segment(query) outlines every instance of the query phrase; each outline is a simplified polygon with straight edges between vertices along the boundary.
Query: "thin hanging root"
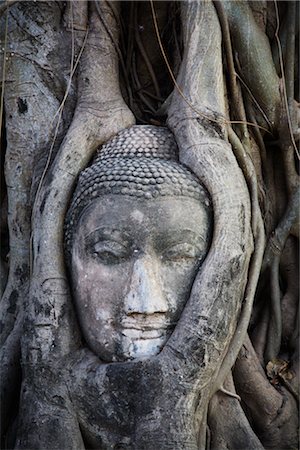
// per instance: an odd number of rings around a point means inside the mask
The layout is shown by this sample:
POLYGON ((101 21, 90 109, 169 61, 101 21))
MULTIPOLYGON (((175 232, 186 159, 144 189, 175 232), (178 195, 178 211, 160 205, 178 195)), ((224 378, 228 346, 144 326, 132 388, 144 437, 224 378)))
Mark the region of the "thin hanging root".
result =
POLYGON ((86 31, 88 27, 87 25, 88 21, 88 4, 87 0, 69 0, 66 4, 66 8, 64 16, 64 21, 66 24, 67 29, 71 30, 86 31))
POLYGON ((135 32, 135 37, 137 45, 148 70, 150 76, 152 80, 155 91, 157 96, 161 98, 161 94, 159 86, 153 68, 146 51, 144 47, 139 33, 137 15, 137 9, 136 7, 135 14, 135 28, 134 26, 135 32))
POLYGON ((156 110, 155 109, 151 104, 145 97, 143 94, 143 92, 141 84, 139 80, 137 71, 136 66, 136 60, 135 55, 133 55, 133 59, 132 74, 133 78, 136 88, 136 92, 138 95, 141 101, 149 110, 152 114, 155 114, 156 110))
POLYGON ((246 152, 240 140, 236 134, 231 127, 228 130, 228 136, 238 162, 244 174, 250 193, 252 209, 252 228, 254 236, 255 237, 257 233, 257 228, 262 221, 261 213, 258 201, 258 196, 257 183, 255 171, 253 164, 250 158, 246 152))
POLYGON ((223 387, 223 385, 219 388, 219 392, 220 391, 225 394, 229 396, 230 397, 234 398, 241 402, 241 397, 237 394, 233 392, 231 392, 227 390, 223 387))
POLYGON ((296 1, 290 1, 287 6, 288 8, 288 24, 289 24, 287 36, 286 62, 286 89, 287 101, 292 124, 292 129, 293 127, 294 111, 295 107, 294 94, 294 85, 295 79, 294 75, 295 65, 295 45, 296 11, 296 1))
POLYGON ((1 79, 2 85, 0 101, 0 140, 1 142, 2 132, 3 121, 4 101, 5 82, 6 74, 6 64, 7 48, 8 28, 8 10, 6 14, 5 26, 5 30, 4 49, 3 54, 2 75, 1 79))
POLYGON ((299 200, 300 188, 298 187, 291 198, 284 215, 282 219, 274 232, 271 236, 267 245, 262 267, 262 274, 270 267, 271 295, 271 317, 268 332, 265 357, 267 362, 276 357, 279 351, 281 343, 281 332, 282 328, 281 309, 281 296, 279 282, 279 267, 281 255, 283 251, 285 243, 292 228, 295 222, 299 220, 299 200))
POLYGON ((4 1, 0 6, 0 18, 1 16, 8 8, 12 6, 19 1, 21 0, 4 0, 4 1))
POLYGON ((225 48, 226 56, 228 67, 229 76, 232 99, 233 108, 236 109, 237 119, 242 122, 242 134, 247 137, 248 133, 246 123, 246 117, 243 102, 241 97, 239 88, 237 82, 237 75, 235 70, 233 56, 233 52, 228 22, 224 8, 222 2, 218 1, 213 2, 217 12, 219 18, 222 31, 222 35, 225 48))
MULTIPOLYGON (((276 13, 276 26, 275 37, 278 47, 280 66, 281 74, 283 82, 283 90, 284 102, 286 113, 287 120, 288 124, 288 128, 289 136, 298 159, 300 159, 300 154, 294 139, 293 130, 289 106, 289 101, 287 93, 287 88, 283 58, 282 49, 279 36, 279 30, 280 24, 277 0, 274 0, 275 9, 276 13)), ((289 82, 289 90, 291 93, 290 84, 290 79, 289 82)), ((289 55, 289 57, 292 62, 292 57, 289 55)), ((289 72, 289 77, 291 76, 289 72)), ((291 68, 288 69, 291 70, 291 68)))
POLYGON ((290 342, 289 348, 293 350, 296 349, 290 340, 295 330, 299 333, 299 329, 296 325, 299 293, 300 288, 298 278, 299 268, 298 245, 298 240, 293 236, 289 235, 283 250, 280 261, 280 272, 286 288, 285 288, 281 302, 282 310, 282 314, 285 318, 282 324, 282 329, 283 339, 290 342))
POLYGON ((276 254, 281 254, 283 250, 286 240, 292 228, 299 219, 299 211, 300 207, 299 202, 300 190, 299 186, 294 192, 288 204, 285 212, 281 220, 276 229, 269 239, 266 249, 263 262, 262 271, 264 271, 269 266, 273 259, 276 254))
MULTIPOLYGON (((262 136, 261 132, 259 128, 256 120, 254 116, 252 106, 248 96, 246 95, 246 102, 245 100, 247 114, 250 119, 250 121, 257 125, 252 129, 255 138, 260 150, 260 154, 262 163, 262 173, 266 175, 267 169, 267 156, 266 149, 262 136)), ((250 91, 247 91, 249 94, 250 96, 250 91)))
POLYGON ((281 300, 281 295, 279 281, 279 271, 280 255, 276 255, 273 260, 271 264, 270 273, 270 282, 271 300, 270 317, 268 330, 267 334, 265 356, 265 361, 266 363, 270 361, 278 355, 281 346, 282 328, 281 300))
MULTIPOLYGON (((96 10, 98 14, 99 19, 101 22, 106 32, 114 46, 119 58, 119 60, 123 74, 124 78, 125 78, 126 86, 129 86, 128 73, 126 69, 124 60, 122 52, 121 52, 118 40, 110 30, 109 26, 106 22, 99 5, 99 0, 96 0, 95 3, 96 10)), ((113 13, 114 18, 116 18, 115 13, 116 13, 115 9, 113 10, 111 6, 111 2, 105 2, 105 3, 113 13)))
POLYGON ((158 101, 162 102, 165 100, 161 97, 158 97, 145 89, 141 89, 141 92, 146 95, 153 99, 158 101))
POLYGON ((155 30, 159 46, 164 60, 171 78, 177 91, 184 101, 199 117, 207 120, 211 122, 223 125, 238 124, 243 124, 251 126, 257 126, 268 133, 270 133, 269 130, 261 126, 247 121, 243 121, 237 120, 231 121, 227 120, 224 116, 219 113, 218 114, 216 119, 211 115, 206 114, 197 109, 184 94, 176 79, 169 62, 165 51, 161 39, 154 7, 153 0, 150 0, 150 2, 155 30))

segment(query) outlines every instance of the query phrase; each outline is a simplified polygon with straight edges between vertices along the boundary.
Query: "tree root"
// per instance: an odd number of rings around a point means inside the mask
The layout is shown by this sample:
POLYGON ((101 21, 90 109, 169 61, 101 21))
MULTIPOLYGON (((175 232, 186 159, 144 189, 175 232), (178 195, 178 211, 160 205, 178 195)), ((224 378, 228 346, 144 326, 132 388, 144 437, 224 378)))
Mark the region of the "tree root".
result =
POLYGON ((245 291, 241 314, 233 337, 226 355, 219 371, 218 376, 213 386, 212 393, 214 393, 222 384, 227 374, 233 366, 246 335, 251 315, 253 302, 259 277, 263 257, 265 240, 263 223, 258 202, 257 187, 257 183, 254 169, 251 160, 246 153, 240 141, 232 129, 228 129, 229 138, 240 166, 242 169, 249 188, 251 198, 252 214, 251 222, 255 242, 254 251, 250 263, 248 275, 247 284, 245 291))
POLYGON ((230 391, 226 389, 222 386, 219 389, 219 391, 229 396, 229 397, 237 399, 239 401, 241 401, 241 397, 235 393, 230 391))
POLYGON ((249 5, 245 2, 223 1, 224 8, 227 15, 231 32, 234 40, 235 48, 239 55, 240 65, 243 69, 243 76, 247 85, 262 108, 273 126, 278 125, 280 118, 280 104, 279 79, 276 72, 272 58, 270 46, 266 36, 256 23, 249 5), (247 50, 251 48, 251 53, 247 50))
POLYGON ((235 365, 233 373, 237 391, 241 397, 251 424, 261 440, 264 446, 268 448, 294 448, 297 444, 297 405, 295 399, 283 388, 279 391, 273 387, 267 378, 263 370, 252 345, 248 337, 247 337, 235 365))
POLYGON ((218 0, 213 2, 216 9, 220 23, 222 31, 222 35, 225 48, 226 57, 228 68, 229 79, 230 83, 230 87, 232 98, 232 107, 237 120, 242 122, 240 125, 242 134, 244 137, 248 136, 248 132, 246 122, 246 118, 243 101, 242 100, 240 88, 237 83, 237 77, 234 65, 233 52, 230 35, 228 20, 224 10, 223 3, 218 0))
MULTIPOLYGON (((7 187, 8 205, 8 217, 10 252, 9 276, 5 291, 1 300, 1 318, 5 325, 1 334, 2 347, 1 352, 1 368, 0 379, 6 381, 1 384, 1 397, 3 401, 3 406, 18 403, 18 388, 16 380, 20 378, 20 344, 19 340, 22 333, 25 305, 28 301, 30 265, 30 240, 32 201, 31 196, 36 162, 50 142, 52 137, 51 119, 55 114, 59 105, 56 95, 58 87, 63 88, 63 79, 66 75, 65 70, 69 52, 65 51, 57 67, 61 79, 53 81, 53 91, 48 90, 48 85, 45 81, 45 62, 36 49, 37 42, 33 39, 29 39, 24 48, 24 38, 23 31, 19 26, 13 27, 15 23, 14 14, 18 8, 21 17, 26 7, 27 32, 30 37, 36 32, 34 18, 37 7, 41 22, 46 15, 48 19, 44 25, 43 32, 48 45, 45 49, 45 58, 50 52, 55 52, 63 33, 58 40, 53 28, 60 20, 60 7, 51 5, 50 17, 47 1, 40 5, 24 5, 20 3, 9 9, 9 22, 13 29, 10 38, 13 43, 11 50, 18 49, 7 54, 7 61, 6 82, 4 93, 6 113, 6 129, 7 145, 5 161, 5 175, 7 187), (23 59, 29 50, 32 55, 32 60, 23 59), (41 92, 49 93, 41 96, 41 92)), ((67 125, 65 121, 61 128, 67 125)), ((9 415, 10 408, 6 408, 9 415)))
POLYGON ((21 314, 19 314, 17 321, 15 321, 13 329, 6 340, 5 344, 1 349, 0 357, 1 377, 1 395, 0 399, 1 411, 1 448, 3 445, 3 441, 8 431, 8 428, 11 424, 11 420, 17 413, 17 408, 19 401, 19 396, 21 384, 21 370, 20 357, 21 355, 20 340, 22 333, 23 322, 21 314))
POLYGON ((281 310, 281 295, 279 283, 279 267, 281 255, 287 238, 293 225, 298 218, 299 214, 299 187, 298 189, 291 198, 284 215, 282 219, 274 232, 271 236, 267 245, 262 266, 262 275, 268 268, 270 272, 271 282, 271 314, 266 345, 265 354, 266 362, 270 361, 278 355, 281 343, 281 331, 282 327, 281 310))
MULTIPOLYGON (((212 387, 207 397, 201 396, 202 409, 211 396, 223 383, 241 347, 248 324, 263 251, 263 241, 256 242, 257 253, 251 264, 249 283, 246 294, 247 298, 239 328, 234 332, 240 309, 240 303, 243 298, 248 269, 248 264, 252 250, 252 237, 250 227, 250 208, 248 192, 242 173, 239 169, 231 149, 226 140, 226 129, 215 127, 213 123, 207 124, 205 120, 199 121, 195 110, 190 108, 180 93, 174 90, 171 105, 168 112, 168 123, 175 135, 180 151, 180 160, 189 167, 204 183, 211 194, 214 208, 214 232, 212 248, 194 284, 191 296, 179 324, 184 322, 184 315, 187 310, 187 317, 194 317, 194 323, 185 326, 185 336, 188 328, 191 336, 194 328, 199 340, 194 348, 198 348, 200 335, 206 348, 210 347, 210 355, 216 352, 214 359, 224 360, 225 364, 214 368, 210 380, 212 387), (213 312, 221 298, 225 301, 230 298, 225 309, 231 308, 229 322, 226 314, 219 324, 213 312), (214 283, 210 279, 213 273, 218 273, 218 283, 222 278, 229 280, 228 291, 222 284, 222 294, 219 298, 214 290, 214 283), (228 173, 235 174, 233 178, 238 184, 233 187, 228 184, 228 173), (240 228, 241 208, 244 212, 245 226, 242 233, 240 228), (213 337, 220 325, 222 340, 219 333, 217 349, 213 337), (217 248, 218 269, 214 269, 214 252, 217 248), (239 194, 232 204, 227 198, 232 198, 233 192, 239 194), (228 356, 228 345, 234 338, 232 351, 228 356), (237 277, 229 276, 227 269, 235 273, 237 277), (200 313, 196 313, 196 305, 200 308, 200 313), (205 330, 210 330, 209 340, 205 330), (238 260, 238 268, 232 269, 238 260), (201 320, 195 319, 201 313, 201 320), (243 247, 243 256, 239 254, 243 247), (239 249, 235 247, 239 241, 239 249), (223 205, 228 205, 229 211, 223 205)), ((185 88, 184 97, 192 100, 197 110, 202 110, 209 104, 214 108, 215 116, 225 114, 223 79, 213 77, 222 61, 217 32, 218 26, 215 22, 216 12, 201 1, 199 5, 184 5, 184 36, 185 52, 177 83, 185 88), (205 28, 205 39, 201 35, 201 14, 205 15, 206 24, 210 23, 213 31, 213 36, 209 34, 209 28, 205 28), (205 45, 214 47, 213 58, 208 58, 209 50, 205 45), (208 74, 209 80, 204 79, 204 73, 208 74), (202 73, 202 79, 198 78, 198 73, 202 73)), ((187 355, 187 344, 181 350, 179 337, 175 329, 174 336, 177 350, 187 355)), ((260 223, 258 214, 254 215, 255 220, 254 231, 260 223)), ((208 379, 197 372, 203 384, 208 379)), ((206 363, 206 370, 210 366, 206 363)))
MULTIPOLYGON (((49 442, 53 442, 53 448, 83 448, 83 443, 76 420, 72 414, 72 407, 68 402, 68 395, 64 387, 59 368, 56 369, 56 363, 61 361, 62 357, 78 347, 80 338, 72 307, 65 273, 64 258, 62 253, 63 241, 64 216, 76 176, 82 168, 86 166, 94 151, 98 146, 120 130, 134 123, 134 118, 121 97, 118 79, 118 60, 115 48, 98 17, 93 4, 89 4, 91 11, 89 32, 86 45, 80 63, 78 85, 78 100, 73 119, 59 151, 50 169, 47 173, 35 202, 33 214, 33 268, 29 302, 26 311, 26 333, 22 340, 22 355, 24 363, 24 389, 22 393, 20 414, 22 418, 19 429, 17 448, 29 448, 42 447, 49 448, 49 442), (51 436, 52 421, 45 421, 41 427, 41 415, 45 413, 49 419, 52 415, 52 406, 55 402, 55 415, 59 417, 61 432, 56 431, 54 442, 51 436), (49 386, 45 384, 45 371, 50 373, 49 386), (58 396, 62 397, 62 405, 53 399, 58 396), (39 423, 39 431, 35 427, 39 423), (50 311, 47 316, 46 310, 50 311)), ((104 2, 100 6, 104 18, 115 38, 118 32, 111 10, 104 2)))
POLYGON ((0 18, 1 16, 7 9, 8 8, 12 6, 20 0, 5 0, 0 6, 0 18))
POLYGON ((66 8, 64 16, 64 21, 68 30, 71 31, 77 30, 78 31, 87 31, 88 13, 88 4, 87 0, 69 0, 66 5, 66 8))
POLYGON ((295 331, 299 330, 296 325, 299 293, 298 272, 299 274, 299 264, 297 248, 297 241, 295 237, 289 236, 284 247, 280 262, 281 276, 283 277, 286 287, 284 294, 281 301, 282 315, 284 318, 282 325, 282 336, 284 342, 291 342, 290 348, 294 348, 293 343, 290 341, 295 331))
MULTIPOLYGON (((263 450, 263 446, 253 431, 240 405, 239 396, 235 394, 228 396, 228 392, 226 388, 224 393, 220 391, 213 396, 210 402, 209 408, 208 421, 211 437, 210 450, 230 449, 231 450, 263 450), (227 420, 229 416, 231 420, 227 420)), ((230 392, 236 391, 232 380, 232 375, 229 374, 225 382, 230 392)))
MULTIPOLYGON (((211 249, 195 281, 190 298, 171 338, 158 356, 148 360, 114 365, 104 364, 82 345, 81 336, 72 306, 62 250, 64 217, 76 177, 89 161, 98 146, 122 129, 134 123, 133 115, 123 101, 118 76, 118 59, 122 69, 130 104, 140 111, 140 122, 157 114, 156 102, 162 102, 156 60, 149 51, 152 47, 138 29, 137 4, 131 5, 130 22, 126 56, 119 47, 118 36, 122 23, 119 17, 119 3, 77 1, 71 0, 67 5, 63 21, 71 32, 72 48, 71 78, 66 71, 66 64, 58 70, 59 81, 44 83, 43 88, 54 93, 45 97, 44 114, 30 114, 26 85, 22 89, 11 80, 6 91, 6 107, 22 125, 12 125, 8 117, 7 181, 10 213, 9 219, 11 254, 10 276, 1 310, 4 314, 5 324, 1 371, 6 381, 1 395, 2 405, 11 417, 16 412, 8 408, 16 403, 20 378, 20 337, 25 316, 22 350, 23 379, 17 448, 85 449, 101 447, 106 438, 110 446, 111 428, 122 436, 133 435, 130 447, 134 450, 160 448, 165 450, 204 449, 207 444, 211 450, 230 449, 294 448, 297 444, 296 377, 290 378, 292 373, 299 371, 299 355, 296 272, 296 250, 291 248, 299 232, 296 228, 298 176, 295 165, 292 129, 294 131, 294 37, 286 36, 286 100, 292 121, 286 121, 279 92, 279 78, 276 74, 263 24, 257 25, 246 2, 181 2, 182 26, 185 49, 179 75, 176 81, 159 36, 159 43, 176 88, 167 103, 168 124, 175 135, 180 151, 180 161, 191 169, 205 185, 211 195, 214 209, 214 232, 211 249), (260 301, 253 317, 256 354, 246 334, 264 251, 264 233, 261 210, 263 204, 268 240, 262 270, 271 274, 271 321, 268 323, 269 306, 260 301), (281 154, 285 172, 278 170, 253 114, 258 103, 262 122, 279 129, 281 154), (228 128, 226 97, 223 80, 220 23, 225 45, 233 111, 240 126, 228 128), (61 123, 63 106, 70 90, 70 99, 74 101, 72 78, 77 76, 75 57, 85 30, 86 34, 78 71, 78 99, 76 109, 67 107, 67 119, 61 123), (31 211, 31 195, 36 193, 33 215, 33 261, 30 294, 28 299, 29 234, 31 220, 23 215, 25 209, 31 211), (260 154, 249 137, 247 119, 254 123, 253 134, 259 145, 260 154), (51 116, 59 119, 49 153, 51 137, 49 126, 51 116), (62 79, 70 79, 61 105, 57 109, 64 85, 62 79), (38 123, 39 137, 29 126, 31 116, 38 123), (28 179, 19 177, 20 154, 28 179), (267 371, 270 382, 263 370, 263 356, 266 340, 267 371), (234 39, 239 60, 233 58, 230 34, 234 39), (31 152, 25 153, 22 138, 32 144, 31 152), (282 210, 287 195, 290 201, 276 229, 282 210), (234 369, 236 395, 230 371, 240 350, 234 369), (13 130, 23 127, 27 135, 14 135, 13 130), (40 163, 46 156, 47 162, 41 178, 40 163), (238 69, 245 92, 237 80, 235 65, 238 69), (264 315, 264 323, 257 326, 257 317, 264 315), (266 183, 265 201, 262 180, 266 183), (286 373, 280 365, 289 367, 286 373), (278 171, 281 184, 277 186, 278 171)), ((8 67, 22 82, 24 63, 19 66, 8 55, 8 67)), ((42 73, 49 62, 42 57, 42 62, 36 61, 26 66, 33 77, 35 66, 42 73)), ((294 26, 294 4, 287 7, 294 26)), ((15 2, 11 0, 0 6, 0 12, 15 2)), ((37 96, 41 84, 30 88, 37 96)), ((43 1, 38 8, 54 8, 43 1)), ((6 434, 8 424, 4 417, 3 429, 6 434)), ((62 33, 61 22, 56 27, 64 37, 68 34, 62 33)), ((181 54, 175 33, 176 52, 181 54)), ((151 0, 157 35, 158 26, 151 0)), ((22 2, 13 8, 23 8, 22 2)))

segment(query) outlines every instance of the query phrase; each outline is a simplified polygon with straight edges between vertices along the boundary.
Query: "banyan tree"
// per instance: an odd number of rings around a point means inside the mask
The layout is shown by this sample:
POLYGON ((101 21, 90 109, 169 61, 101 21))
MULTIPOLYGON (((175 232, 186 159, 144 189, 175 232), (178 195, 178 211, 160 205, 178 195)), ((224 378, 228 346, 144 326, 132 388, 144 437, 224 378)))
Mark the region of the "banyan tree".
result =
POLYGON ((1 442, 3 449, 208 449, 296 449, 297 443, 299 352, 298 259, 299 153, 297 148, 299 100, 298 71, 299 3, 295 1, 93 1, 4 1, 0 2, 1 134, 1 442), (114 305, 131 324, 129 331, 114 332, 121 322, 104 314, 114 305), (163 334, 154 333, 149 324, 156 320, 164 325, 169 312, 168 331, 163 334), (120 222, 130 237, 118 236, 120 222))

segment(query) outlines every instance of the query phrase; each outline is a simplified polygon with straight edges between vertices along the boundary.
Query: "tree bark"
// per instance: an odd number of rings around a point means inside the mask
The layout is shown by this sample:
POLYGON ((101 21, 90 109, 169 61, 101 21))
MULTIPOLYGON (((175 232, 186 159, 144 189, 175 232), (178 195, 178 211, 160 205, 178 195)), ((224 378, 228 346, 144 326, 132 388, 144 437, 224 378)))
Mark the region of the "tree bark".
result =
POLYGON ((299 288, 296 282, 298 262, 298 198, 299 182, 296 141, 299 137, 297 118, 299 95, 296 85, 295 48, 297 2, 235 2, 231 1, 141 2, 71 1, 65 2, 16 2, 11 0, 0 3, 2 95, 0 109, 1 145, 5 150, 5 189, 1 199, 5 228, 1 233, 9 243, 9 262, 4 248, 1 253, 2 280, 7 280, 1 303, 1 423, 3 448, 40 449, 128 448, 133 449, 292 449, 297 446, 298 388, 297 383, 299 346, 297 321, 299 288), (90 351, 82 338, 73 305, 63 251, 64 219, 78 175, 88 164, 98 148, 121 130, 137 122, 169 127, 177 141, 180 163, 188 167, 204 184, 212 199, 214 220, 211 247, 193 285, 189 299, 170 339, 158 355, 145 360, 105 365, 90 351))

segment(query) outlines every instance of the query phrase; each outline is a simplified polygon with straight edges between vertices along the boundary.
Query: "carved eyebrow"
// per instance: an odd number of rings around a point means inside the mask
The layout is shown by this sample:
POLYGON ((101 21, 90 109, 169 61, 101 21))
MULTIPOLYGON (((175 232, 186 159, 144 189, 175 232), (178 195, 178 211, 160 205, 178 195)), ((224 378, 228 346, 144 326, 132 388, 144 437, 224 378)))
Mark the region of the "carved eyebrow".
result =
POLYGON ((85 241, 89 243, 95 243, 98 241, 112 240, 118 242, 121 244, 131 245, 131 241, 127 233, 119 230, 106 227, 102 227, 94 230, 88 233, 84 236, 85 241))
POLYGON ((195 232, 187 229, 182 230, 168 230, 168 232, 161 233, 157 236, 155 240, 155 244, 156 248, 166 248, 173 245, 181 243, 187 243, 192 244, 199 247, 199 250, 202 250, 203 246, 206 242, 204 238, 201 234, 195 232))

